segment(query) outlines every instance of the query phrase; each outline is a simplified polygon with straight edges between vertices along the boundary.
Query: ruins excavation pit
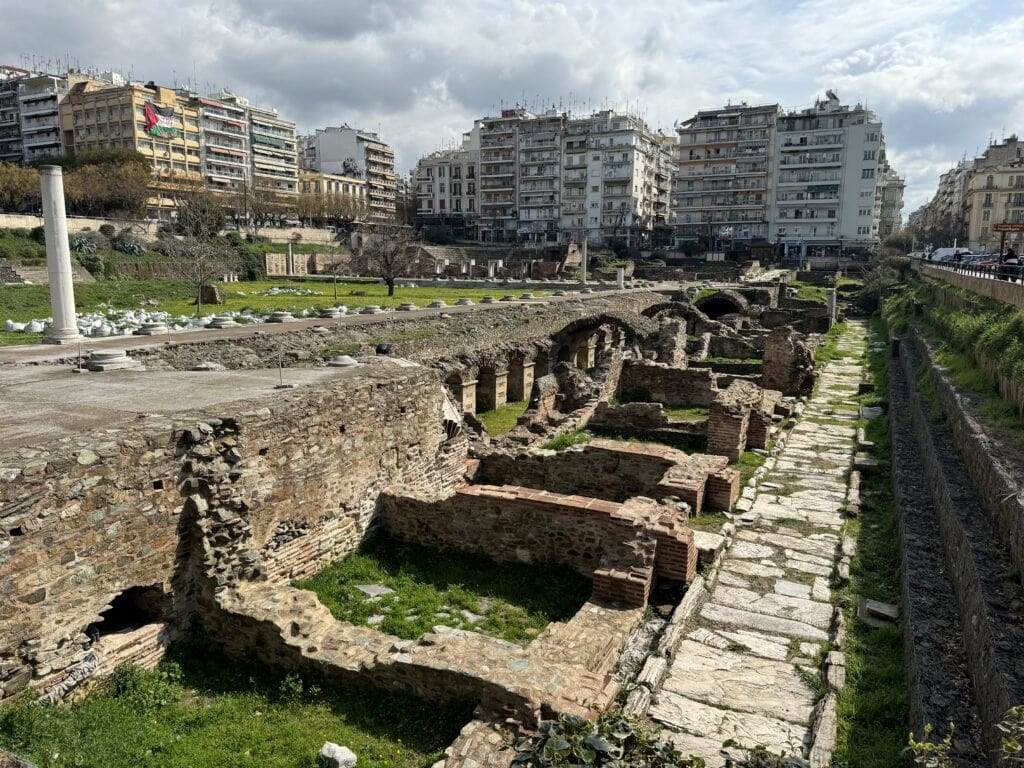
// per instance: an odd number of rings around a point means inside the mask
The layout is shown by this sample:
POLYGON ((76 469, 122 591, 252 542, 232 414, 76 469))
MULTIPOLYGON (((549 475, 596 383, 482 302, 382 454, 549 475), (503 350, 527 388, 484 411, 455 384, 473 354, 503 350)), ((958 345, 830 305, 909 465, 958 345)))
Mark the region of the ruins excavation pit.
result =
POLYGON ((372 628, 411 641, 440 625, 477 632, 525 646, 542 633, 551 622, 570 620, 587 599, 591 588, 586 579, 565 568, 535 564, 498 564, 487 558, 402 543, 382 533, 342 559, 329 565, 310 579, 295 582, 294 586, 312 591, 338 620, 372 628))
MULTIPOLYGON (((12 388, 17 439, 0 454, 5 546, 0 556, 0 583, 18 610, 6 610, 0 658, 0 695, 7 699, 27 687, 63 695, 89 676, 109 674, 121 661, 153 667, 175 640, 197 640, 246 663, 321 680, 338 688, 370 687, 435 701, 470 702, 478 709, 460 739, 472 741, 486 724, 510 720, 529 730, 544 718, 603 710, 613 703, 624 682, 619 660, 642 623, 654 589, 678 598, 697 578, 698 546, 688 517, 733 509, 740 494, 738 456, 767 443, 789 408, 781 393, 758 384, 775 370, 781 386, 792 389, 806 381, 804 336, 790 329, 745 328, 765 343, 760 375, 688 368, 689 322, 711 324, 690 306, 670 301, 656 321, 635 310, 659 298, 632 296, 618 315, 602 297, 592 313, 555 326, 563 308, 535 306, 528 318, 540 334, 522 337, 522 309, 481 313, 483 326, 503 335, 488 347, 418 362, 385 356, 362 357, 350 368, 298 367, 285 372, 294 389, 272 389, 280 372, 256 369, 213 372, 166 370, 167 357, 225 359, 239 352, 238 339, 139 356, 163 369, 120 371, 72 387, 58 366, 41 366, 12 388), (654 366, 665 382, 700 382, 684 400, 690 419, 666 419, 671 428, 701 424, 716 450, 689 454, 664 445, 599 439, 560 453, 535 448, 618 410, 620 422, 639 410, 664 410, 657 403, 616 403, 628 375, 647 379, 654 366), (386 546, 415 548, 425 565, 414 575, 395 568, 335 576, 358 558, 386 546), (494 441, 478 426, 477 411, 501 407, 512 398, 530 401, 515 430, 494 441), (458 558, 474 560, 493 572, 491 584, 451 572, 458 558), (74 416, 73 428, 59 433, 35 417, 43 409, 74 416), (493 587, 500 581, 537 593, 534 603, 493 587), (389 594, 352 598, 358 586, 395 589, 389 594)), ((755 343, 733 327, 708 325, 744 349, 755 343)))

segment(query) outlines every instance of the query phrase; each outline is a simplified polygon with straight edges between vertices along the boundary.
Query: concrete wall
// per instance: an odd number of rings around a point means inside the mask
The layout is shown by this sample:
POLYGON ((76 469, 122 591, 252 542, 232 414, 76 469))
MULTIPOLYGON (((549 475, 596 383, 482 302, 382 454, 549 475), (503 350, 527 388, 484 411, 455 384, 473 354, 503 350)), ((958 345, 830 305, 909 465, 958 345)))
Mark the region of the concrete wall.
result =
POLYGON ((957 273, 953 271, 915 262, 913 268, 925 277, 946 282, 952 285, 1024 310, 1024 286, 1003 280, 998 280, 957 273))

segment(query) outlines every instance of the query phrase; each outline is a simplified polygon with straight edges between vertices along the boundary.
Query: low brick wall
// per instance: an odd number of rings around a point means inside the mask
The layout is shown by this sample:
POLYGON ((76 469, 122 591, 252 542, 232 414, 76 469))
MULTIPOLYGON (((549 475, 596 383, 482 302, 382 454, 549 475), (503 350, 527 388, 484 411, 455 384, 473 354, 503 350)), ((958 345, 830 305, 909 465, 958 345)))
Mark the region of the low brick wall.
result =
POLYGON ((587 497, 561 494, 515 486, 471 485, 461 489, 451 497, 438 501, 425 501, 411 496, 382 496, 381 512, 383 524, 393 537, 439 548, 479 553, 500 562, 545 562, 564 565, 595 580, 594 597, 633 606, 642 594, 645 601, 656 566, 660 576, 679 582, 690 582, 696 571, 676 571, 668 560, 657 566, 656 544, 661 537, 680 541, 678 546, 693 547, 691 531, 681 526, 672 528, 673 511, 642 497, 623 504, 587 497), (599 580, 594 574, 603 568, 599 580))
POLYGON ((623 368, 619 391, 638 398, 642 396, 670 407, 709 407, 718 392, 718 375, 706 368, 691 368, 681 369, 650 361, 627 361, 623 368))

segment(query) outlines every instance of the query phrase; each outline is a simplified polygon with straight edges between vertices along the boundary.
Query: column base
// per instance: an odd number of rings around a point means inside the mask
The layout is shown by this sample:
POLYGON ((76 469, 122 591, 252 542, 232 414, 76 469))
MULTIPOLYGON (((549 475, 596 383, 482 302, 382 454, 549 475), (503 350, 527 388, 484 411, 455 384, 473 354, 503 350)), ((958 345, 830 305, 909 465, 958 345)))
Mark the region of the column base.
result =
POLYGON ((42 338, 41 343, 46 344, 58 345, 75 344, 86 341, 86 337, 76 333, 72 335, 52 336, 47 335, 42 338))

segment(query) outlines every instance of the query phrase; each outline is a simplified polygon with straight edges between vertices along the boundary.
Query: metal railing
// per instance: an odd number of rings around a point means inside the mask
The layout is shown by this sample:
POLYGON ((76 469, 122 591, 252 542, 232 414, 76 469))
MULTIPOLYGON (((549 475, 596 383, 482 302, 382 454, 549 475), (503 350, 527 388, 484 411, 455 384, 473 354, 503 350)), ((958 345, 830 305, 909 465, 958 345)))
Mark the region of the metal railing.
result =
POLYGON ((1014 264, 994 264, 990 265, 968 264, 958 264, 954 262, 933 262, 922 260, 920 265, 969 276, 997 280, 1002 280, 1014 283, 1024 284, 1024 265, 1014 264))

